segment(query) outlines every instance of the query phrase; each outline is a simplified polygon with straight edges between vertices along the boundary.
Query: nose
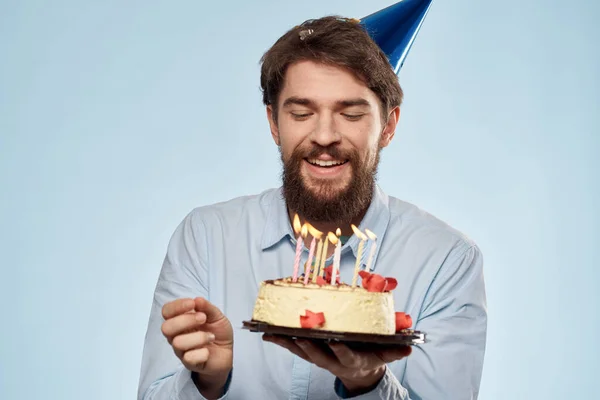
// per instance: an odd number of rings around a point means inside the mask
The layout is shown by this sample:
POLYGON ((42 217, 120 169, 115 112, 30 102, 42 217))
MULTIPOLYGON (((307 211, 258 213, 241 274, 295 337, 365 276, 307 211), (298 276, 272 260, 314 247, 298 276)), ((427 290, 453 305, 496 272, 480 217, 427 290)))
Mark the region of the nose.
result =
POLYGON ((320 114, 317 121, 315 128, 311 133, 310 138, 312 142, 317 144, 323 147, 327 147, 334 144, 341 142, 341 135, 337 132, 335 120, 332 115, 320 114))

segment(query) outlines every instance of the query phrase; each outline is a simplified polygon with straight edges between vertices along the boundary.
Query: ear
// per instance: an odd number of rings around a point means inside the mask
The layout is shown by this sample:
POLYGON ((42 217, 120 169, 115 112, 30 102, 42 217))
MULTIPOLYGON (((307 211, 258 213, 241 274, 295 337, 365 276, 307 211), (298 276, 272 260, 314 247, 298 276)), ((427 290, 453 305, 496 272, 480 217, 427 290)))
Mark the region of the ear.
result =
POLYGON ((394 136, 397 125, 399 120, 400 114, 400 108, 401 107, 397 106, 389 112, 386 125, 384 127, 380 140, 380 145, 379 143, 380 148, 387 147, 390 143, 394 136))
POLYGON ((273 109, 271 105, 270 105, 266 107, 267 115, 267 116, 270 128, 271 134, 277 146, 280 146, 280 137, 279 133, 278 126, 275 120, 276 118, 274 115, 273 109))

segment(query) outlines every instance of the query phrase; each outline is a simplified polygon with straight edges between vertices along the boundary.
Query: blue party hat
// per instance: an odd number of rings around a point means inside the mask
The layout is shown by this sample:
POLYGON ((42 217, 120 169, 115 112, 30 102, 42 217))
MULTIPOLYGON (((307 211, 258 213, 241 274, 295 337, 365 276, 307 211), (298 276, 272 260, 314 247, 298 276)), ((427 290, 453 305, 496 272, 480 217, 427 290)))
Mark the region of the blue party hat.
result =
POLYGON ((359 21, 364 26, 371 37, 378 45, 387 56, 396 74, 398 74, 430 8, 432 0, 401 0, 393 5, 367 16, 359 21))

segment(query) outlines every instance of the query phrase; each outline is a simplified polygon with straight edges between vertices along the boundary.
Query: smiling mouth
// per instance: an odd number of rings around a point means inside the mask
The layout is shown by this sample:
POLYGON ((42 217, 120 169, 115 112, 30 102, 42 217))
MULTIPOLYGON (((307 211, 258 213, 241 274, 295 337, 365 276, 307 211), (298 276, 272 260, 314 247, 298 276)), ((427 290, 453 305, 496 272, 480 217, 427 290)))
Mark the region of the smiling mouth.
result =
POLYGON ((347 160, 329 160, 309 159, 305 159, 309 164, 320 167, 329 168, 342 165, 347 163, 349 161, 347 160))

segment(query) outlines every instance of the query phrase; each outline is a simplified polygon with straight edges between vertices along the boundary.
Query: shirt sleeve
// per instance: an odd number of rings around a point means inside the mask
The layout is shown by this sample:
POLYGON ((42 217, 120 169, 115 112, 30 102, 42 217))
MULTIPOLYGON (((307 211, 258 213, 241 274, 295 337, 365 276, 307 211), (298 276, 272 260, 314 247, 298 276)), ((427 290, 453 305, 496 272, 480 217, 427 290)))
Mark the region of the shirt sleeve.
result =
MULTIPOLYGON (((434 399, 478 399, 485 350, 487 329, 487 307, 483 271, 483 260, 480 250, 474 245, 468 245, 463 243, 454 249, 440 268, 424 296, 424 300, 414 329, 427 333, 427 343, 413 347, 412 354, 403 360, 389 364, 386 373, 374 390, 351 398, 358 400, 390 400, 394 399, 409 400, 434 399)), ((335 385, 336 394, 343 399, 350 398, 340 381, 336 378, 335 385)))
MULTIPOLYGON (((180 298, 208 297, 207 252, 205 230, 197 210, 187 215, 176 229, 170 241, 155 290, 144 345, 138 393, 138 400, 206 400, 196 388, 189 370, 185 369, 162 333, 161 326, 164 321, 162 314, 162 305, 180 298)), ((231 380, 230 375, 221 398, 226 400, 231 380)))

